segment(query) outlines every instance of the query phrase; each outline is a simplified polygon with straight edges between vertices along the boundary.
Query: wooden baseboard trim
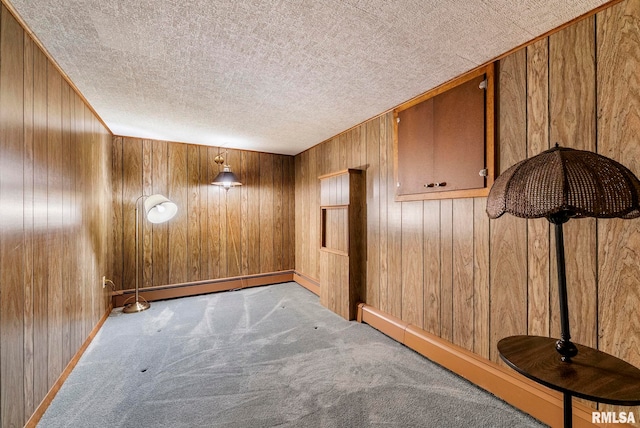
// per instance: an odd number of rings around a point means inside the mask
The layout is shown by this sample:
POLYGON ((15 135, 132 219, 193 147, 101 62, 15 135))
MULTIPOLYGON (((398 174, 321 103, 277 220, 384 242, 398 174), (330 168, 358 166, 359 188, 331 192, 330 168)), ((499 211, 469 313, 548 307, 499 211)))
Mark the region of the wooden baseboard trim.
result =
MULTIPOLYGON (((469 351, 381 311, 374 307, 361 303, 358 307, 358 320, 368 324, 385 334, 436 363, 450 370, 546 424, 554 427, 563 425, 563 400, 561 394, 532 381, 512 370, 500 366, 469 351)), ((584 428, 598 426, 591 423, 592 409, 580 403, 573 403, 573 427, 584 428)))
POLYGON ((318 296, 320 295, 320 285, 318 280, 309 277, 294 270, 293 280, 302 286, 318 296))
MULTIPOLYGON (((141 288, 138 294, 144 299, 150 302, 160 300, 198 295, 244 288, 274 284, 293 281, 294 276, 293 271, 287 271, 275 272, 262 274, 241 276, 211 280, 141 288)), ((135 294, 135 290, 116 291, 112 296, 113 307, 120 307, 132 301, 135 294)))
POLYGON ((63 384, 77 364, 80 359, 103 325, 113 309, 110 305, 106 312, 94 327, 87 338, 69 362, 65 368, 24 426, 26 428, 35 428, 60 389, 63 384))

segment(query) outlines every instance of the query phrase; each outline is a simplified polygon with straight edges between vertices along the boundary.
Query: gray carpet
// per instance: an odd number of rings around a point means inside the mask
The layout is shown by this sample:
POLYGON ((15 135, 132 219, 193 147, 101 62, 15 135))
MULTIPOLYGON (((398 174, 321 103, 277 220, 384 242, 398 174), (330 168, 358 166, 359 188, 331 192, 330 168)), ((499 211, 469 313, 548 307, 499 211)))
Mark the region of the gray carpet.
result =
POLYGON ((114 310, 67 380, 39 423, 41 427, 379 427, 540 427, 538 422, 366 325, 346 321, 321 306, 316 296, 294 283, 282 284, 152 303, 150 310, 136 314, 124 314, 118 309, 114 310))

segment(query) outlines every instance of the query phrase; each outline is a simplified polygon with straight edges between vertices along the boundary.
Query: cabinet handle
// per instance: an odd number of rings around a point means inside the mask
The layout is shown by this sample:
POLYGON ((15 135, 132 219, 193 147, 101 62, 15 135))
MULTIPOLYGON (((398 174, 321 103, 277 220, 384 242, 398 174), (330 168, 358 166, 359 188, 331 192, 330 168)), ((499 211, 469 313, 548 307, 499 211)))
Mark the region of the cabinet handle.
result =
POLYGON ((442 187, 446 186, 446 182, 437 182, 435 183, 429 183, 424 185, 424 187, 430 188, 435 187, 442 187))

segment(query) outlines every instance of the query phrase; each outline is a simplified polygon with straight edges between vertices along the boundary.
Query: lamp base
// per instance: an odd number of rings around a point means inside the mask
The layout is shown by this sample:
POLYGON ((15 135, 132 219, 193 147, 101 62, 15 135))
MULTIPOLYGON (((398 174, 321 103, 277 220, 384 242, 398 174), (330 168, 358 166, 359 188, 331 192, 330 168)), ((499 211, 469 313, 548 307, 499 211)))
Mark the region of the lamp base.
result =
POLYGON ((135 313, 143 311, 149 308, 150 304, 146 301, 142 302, 139 301, 125 305, 123 309, 123 313, 135 313))

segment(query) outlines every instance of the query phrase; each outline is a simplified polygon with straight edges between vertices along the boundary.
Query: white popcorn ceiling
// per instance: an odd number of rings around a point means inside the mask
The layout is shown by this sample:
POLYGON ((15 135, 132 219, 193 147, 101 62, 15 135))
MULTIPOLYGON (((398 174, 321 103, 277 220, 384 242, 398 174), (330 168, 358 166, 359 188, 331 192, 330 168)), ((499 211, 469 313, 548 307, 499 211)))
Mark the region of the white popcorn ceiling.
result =
POLYGON ((498 56, 602 4, 605 0, 406 0, 274 0, 270 1, 154 0, 112 1, 96 0, 11 0, 11 4, 114 134, 294 155, 498 56))

